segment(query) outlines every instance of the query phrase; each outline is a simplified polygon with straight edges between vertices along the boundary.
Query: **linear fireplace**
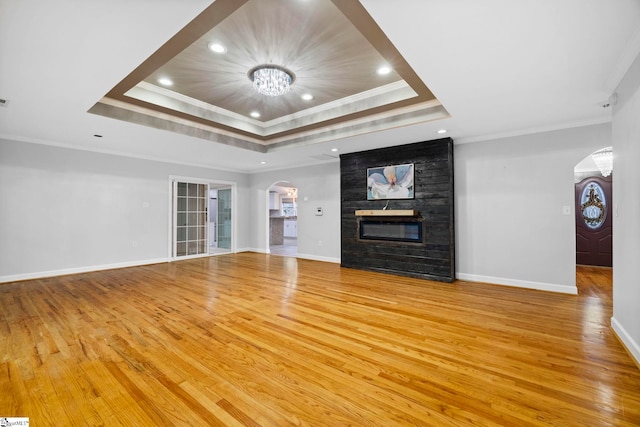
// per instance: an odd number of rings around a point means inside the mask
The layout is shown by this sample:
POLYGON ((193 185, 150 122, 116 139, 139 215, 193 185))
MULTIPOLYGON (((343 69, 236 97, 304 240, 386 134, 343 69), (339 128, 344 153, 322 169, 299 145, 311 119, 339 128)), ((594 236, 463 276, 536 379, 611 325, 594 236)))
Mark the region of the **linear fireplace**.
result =
POLYGON ((376 240, 421 243, 423 242, 423 221, 419 219, 402 220, 380 219, 361 219, 358 221, 359 235, 360 240, 376 240))
POLYGON ((455 240, 453 162, 453 139, 447 138, 437 140, 389 147, 340 155, 341 266, 398 275, 450 282, 455 281, 455 240), (414 164, 413 199, 384 199, 368 200, 369 183, 380 183, 379 176, 368 176, 369 169, 405 164, 414 164))

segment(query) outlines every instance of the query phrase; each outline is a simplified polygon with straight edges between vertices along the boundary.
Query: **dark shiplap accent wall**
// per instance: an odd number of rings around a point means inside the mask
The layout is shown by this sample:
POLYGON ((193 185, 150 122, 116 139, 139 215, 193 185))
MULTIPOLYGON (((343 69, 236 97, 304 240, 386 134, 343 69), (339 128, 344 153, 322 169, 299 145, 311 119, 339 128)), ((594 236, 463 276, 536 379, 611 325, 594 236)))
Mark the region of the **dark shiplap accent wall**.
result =
POLYGON ((450 137, 436 140, 341 155, 341 266, 451 282, 455 279, 455 248, 453 196, 453 142, 450 137), (367 168, 386 166, 413 163, 415 168, 414 189, 415 199, 391 200, 387 209, 414 209, 425 222, 424 244, 358 240, 358 219, 355 215, 355 210, 382 209, 387 201, 381 200, 367 201, 367 168))

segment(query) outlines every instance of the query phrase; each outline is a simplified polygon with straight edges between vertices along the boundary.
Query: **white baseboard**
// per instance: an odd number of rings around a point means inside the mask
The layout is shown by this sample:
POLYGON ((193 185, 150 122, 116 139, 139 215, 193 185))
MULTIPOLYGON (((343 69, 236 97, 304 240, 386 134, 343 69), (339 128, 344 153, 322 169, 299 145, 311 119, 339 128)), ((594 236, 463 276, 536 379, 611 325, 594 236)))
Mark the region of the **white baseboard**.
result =
POLYGON ((461 280, 473 282, 478 282, 501 285, 515 287, 539 290, 577 295, 578 291, 576 285, 572 286, 530 281, 525 281, 521 280, 495 277, 469 274, 456 272, 456 278, 461 280))
MULTIPOLYGON (((334 263, 339 263, 341 262, 340 258, 327 257, 314 255, 297 253, 294 257, 302 259, 334 263)), ((243 248, 236 251, 239 252, 248 252, 265 253, 269 253, 268 251, 262 248, 243 248)))
POLYGON ((299 253, 295 256, 298 258, 311 260, 318 261, 334 263, 339 263, 341 262, 339 258, 327 257, 313 255, 305 254, 301 254, 299 253))
POLYGON ((45 271, 25 274, 0 276, 0 283, 3 283, 19 281, 36 279, 73 274, 122 268, 139 266, 153 264, 168 262, 169 258, 160 258, 156 259, 134 261, 119 263, 99 265, 64 269, 45 271))
POLYGON ((640 366, 640 344, 636 342, 626 330, 618 321, 615 317, 611 317, 611 326, 619 340, 620 340, 633 358, 634 358, 636 363, 640 366))
POLYGON ((235 250, 237 251, 235 253, 246 252, 267 253, 265 249, 263 248, 243 248, 235 250))

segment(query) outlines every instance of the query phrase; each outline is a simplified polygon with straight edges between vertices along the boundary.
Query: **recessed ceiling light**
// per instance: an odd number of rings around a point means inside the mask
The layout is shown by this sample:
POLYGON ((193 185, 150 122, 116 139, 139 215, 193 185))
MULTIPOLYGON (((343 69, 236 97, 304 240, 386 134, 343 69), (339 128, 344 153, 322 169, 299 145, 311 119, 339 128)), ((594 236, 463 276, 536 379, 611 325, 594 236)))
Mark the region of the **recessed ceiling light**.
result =
POLYGON ((336 152, 339 150, 337 148, 333 148, 329 151, 336 152))
POLYGON ((173 81, 171 79, 164 77, 158 79, 158 83, 159 83, 164 86, 171 86, 173 85, 173 81))
POLYGON ((443 134, 447 133, 447 130, 445 129, 441 129, 436 132, 439 134, 443 134))
POLYGON ((301 95, 301 99, 306 100, 304 101, 309 101, 314 99, 314 96, 308 93, 304 93, 306 94, 301 95))
POLYGON ((210 43, 208 46, 210 50, 216 53, 224 53, 227 51, 226 47, 218 43, 210 43))
POLYGON ((256 118, 258 118, 262 115, 257 111, 252 111, 250 114, 251 117, 256 118))
POLYGON ((267 162, 265 161, 261 161, 260 164, 263 165, 267 164, 267 162))
POLYGON ((384 66, 379 67, 377 71, 378 74, 381 75, 385 75, 391 73, 392 69, 391 67, 387 65, 382 65, 384 66))

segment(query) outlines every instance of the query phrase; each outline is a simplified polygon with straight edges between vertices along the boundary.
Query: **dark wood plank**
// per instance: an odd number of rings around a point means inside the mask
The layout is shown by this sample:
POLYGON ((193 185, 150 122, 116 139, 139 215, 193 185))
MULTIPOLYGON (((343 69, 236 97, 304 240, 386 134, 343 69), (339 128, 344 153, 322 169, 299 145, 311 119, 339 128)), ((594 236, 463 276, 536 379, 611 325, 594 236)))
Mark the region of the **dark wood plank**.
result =
POLYGON ((455 248, 453 195, 453 142, 449 137, 436 140, 341 155, 341 261, 343 266, 373 271, 382 271, 450 282, 455 279, 455 248), (425 223, 424 241, 419 244, 398 242, 382 244, 369 240, 360 240, 358 234, 358 221, 354 214, 356 210, 381 209, 385 206, 386 200, 367 201, 367 168, 414 163, 414 199, 389 201, 389 208, 417 210, 425 223), (409 249, 412 253, 411 258, 401 259, 409 249))

